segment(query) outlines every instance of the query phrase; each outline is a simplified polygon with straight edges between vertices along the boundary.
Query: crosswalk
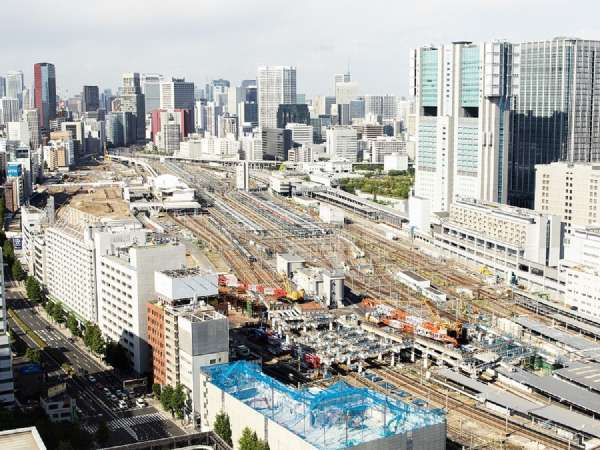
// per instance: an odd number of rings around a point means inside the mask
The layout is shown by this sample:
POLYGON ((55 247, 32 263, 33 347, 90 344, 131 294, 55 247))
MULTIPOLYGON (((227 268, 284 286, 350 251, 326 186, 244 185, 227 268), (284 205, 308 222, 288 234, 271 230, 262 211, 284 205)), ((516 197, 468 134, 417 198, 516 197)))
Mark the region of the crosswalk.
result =
MULTIPOLYGON (((167 419, 159 413, 148 414, 121 418, 117 418, 107 422, 108 430, 113 431, 139 425, 155 422, 167 422, 167 419)), ((95 433, 98 427, 96 424, 87 424, 82 426, 83 430, 90 434, 95 433)))

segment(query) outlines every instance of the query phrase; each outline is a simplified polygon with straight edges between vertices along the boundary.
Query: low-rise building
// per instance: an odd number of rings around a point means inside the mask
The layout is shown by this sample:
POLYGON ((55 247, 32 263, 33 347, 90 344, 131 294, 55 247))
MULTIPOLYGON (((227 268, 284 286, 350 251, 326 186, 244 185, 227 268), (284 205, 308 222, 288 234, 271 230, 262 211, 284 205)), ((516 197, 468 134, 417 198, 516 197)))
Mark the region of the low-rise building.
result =
POLYGON ((199 393, 200 367, 228 362, 229 351, 228 321, 225 317, 204 301, 218 296, 218 277, 216 273, 198 268, 187 269, 159 271, 155 272, 156 297, 147 304, 147 335, 151 350, 152 371, 154 382, 163 385, 175 386, 179 384, 183 385, 191 402, 192 408, 187 412, 190 419, 197 415, 200 403, 199 393))
POLYGON ((299 450, 334 449, 350 447, 358 449, 385 449, 442 450, 446 448, 446 422, 444 413, 440 410, 431 410, 417 407, 367 389, 353 387, 341 381, 323 389, 298 389, 285 385, 261 372, 259 366, 246 361, 239 361, 234 363, 205 367, 200 380, 202 409, 201 424, 203 429, 213 428, 216 415, 225 410, 230 418, 233 442, 238 441, 245 427, 249 427, 273 449, 283 448, 299 450))
POLYGON ((561 275, 565 284, 564 303, 582 313, 587 314, 596 318, 600 318, 600 226, 588 226, 586 227, 576 227, 572 230, 569 243, 565 248, 565 260, 561 262, 561 275))
POLYGON ((547 289, 557 294, 563 290, 559 281, 558 272, 559 261, 563 256, 563 244, 564 228, 559 216, 540 213, 527 209, 494 203, 482 202, 472 199, 459 198, 450 206, 448 214, 439 214, 440 225, 434 228, 433 240, 435 245, 450 254, 480 267, 485 272, 490 272, 509 282, 522 284, 533 289, 547 289))
POLYGON ((565 224, 565 232, 569 235, 574 228, 596 224, 600 224, 600 163, 582 163, 554 162, 549 164, 535 166, 536 175, 535 188, 535 210, 545 214, 551 214, 560 216, 565 224))

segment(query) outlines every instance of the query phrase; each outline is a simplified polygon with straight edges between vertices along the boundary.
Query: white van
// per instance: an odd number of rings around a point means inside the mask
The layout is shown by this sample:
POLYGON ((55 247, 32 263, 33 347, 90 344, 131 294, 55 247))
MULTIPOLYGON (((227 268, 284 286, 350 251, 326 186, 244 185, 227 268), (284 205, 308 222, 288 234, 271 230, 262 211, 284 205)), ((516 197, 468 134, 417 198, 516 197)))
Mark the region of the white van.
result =
POLYGON ((136 401, 136 406, 140 408, 147 406, 147 405, 146 401, 142 398, 137 398, 136 401))

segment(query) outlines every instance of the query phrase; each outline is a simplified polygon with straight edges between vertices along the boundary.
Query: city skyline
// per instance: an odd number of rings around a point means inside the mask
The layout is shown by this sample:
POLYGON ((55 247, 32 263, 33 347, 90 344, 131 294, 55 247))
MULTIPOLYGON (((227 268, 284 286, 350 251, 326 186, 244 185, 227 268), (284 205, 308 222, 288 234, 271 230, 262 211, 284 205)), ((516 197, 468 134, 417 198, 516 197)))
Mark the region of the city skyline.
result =
MULTIPOLYGON (((233 81, 253 78, 259 65, 292 65, 298 68, 298 92, 309 96, 331 94, 333 90, 332 74, 343 72, 349 66, 362 94, 408 94, 408 71, 409 49, 431 43, 436 45, 457 40, 484 41, 501 38, 511 41, 550 39, 559 35, 593 39, 596 32, 587 17, 594 16, 591 2, 575 1, 585 7, 588 14, 576 14, 582 9, 575 6, 558 15, 554 7, 558 2, 530 1, 517 18, 514 13, 517 2, 487 2, 485 10, 476 7, 481 2, 465 0, 448 4, 438 1, 421 2, 417 5, 389 4, 380 0, 370 3, 369 8, 348 5, 336 0, 323 5, 315 1, 306 2, 301 7, 280 11, 273 0, 262 0, 248 4, 239 1, 222 5, 212 0, 201 3, 185 2, 185 8, 161 11, 160 30, 178 30, 170 39, 160 39, 154 12, 162 5, 156 1, 145 2, 143 9, 118 10, 114 1, 84 7, 64 1, 58 2, 50 10, 36 0, 20 2, 8 0, 3 7, 27 18, 36 36, 46 36, 43 40, 31 38, 17 40, 4 48, 0 73, 23 69, 26 87, 33 83, 33 64, 40 61, 51 61, 57 68, 57 89, 62 98, 79 94, 85 83, 115 89, 119 86, 121 74, 127 72, 149 72, 186 78, 200 86, 212 79, 223 77, 233 81), (339 32, 345 22, 348 32, 339 32)), ((19 35, 20 21, 7 21, 6 35, 19 35)))

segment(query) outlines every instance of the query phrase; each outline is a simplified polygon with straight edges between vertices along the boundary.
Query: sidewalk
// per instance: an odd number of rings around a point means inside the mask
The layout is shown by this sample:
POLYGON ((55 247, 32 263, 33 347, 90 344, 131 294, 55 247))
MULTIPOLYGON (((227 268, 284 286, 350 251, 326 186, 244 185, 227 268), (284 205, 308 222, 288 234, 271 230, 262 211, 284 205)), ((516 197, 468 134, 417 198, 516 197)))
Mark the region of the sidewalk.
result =
POLYGON ((188 424, 184 424, 183 421, 178 419, 171 416, 170 412, 164 410, 159 400, 155 399, 153 395, 151 398, 146 398, 148 405, 154 407, 157 411, 162 416, 167 420, 174 423, 187 434, 192 434, 198 432, 194 427, 193 423, 188 424))
POLYGON ((56 324, 41 305, 34 305, 35 311, 41 316, 54 325, 54 329, 58 331, 62 334, 67 338, 73 339, 72 344, 87 355, 107 371, 112 371, 113 367, 106 364, 104 360, 89 351, 83 342, 82 338, 73 335, 69 329, 65 326, 61 324, 56 324))

